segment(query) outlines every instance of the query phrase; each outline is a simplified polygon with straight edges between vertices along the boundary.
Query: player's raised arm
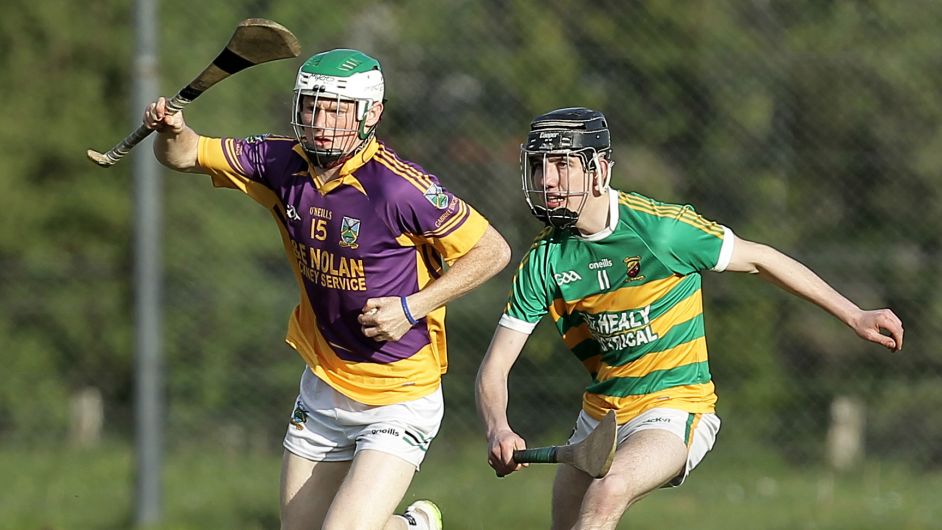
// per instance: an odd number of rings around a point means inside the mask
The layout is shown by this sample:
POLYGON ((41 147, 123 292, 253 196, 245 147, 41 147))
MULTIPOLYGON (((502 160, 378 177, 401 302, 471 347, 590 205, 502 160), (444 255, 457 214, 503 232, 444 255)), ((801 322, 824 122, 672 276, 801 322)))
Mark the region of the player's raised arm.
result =
POLYGON ((149 129, 155 130, 158 134, 153 146, 154 153, 157 160, 166 166, 177 171, 194 172, 202 172, 197 163, 197 156, 199 135, 186 125, 182 111, 168 114, 165 97, 160 97, 146 107, 143 118, 144 125, 149 129))
POLYGON ((806 266, 794 259, 769 246, 749 241, 736 237, 730 261, 726 269, 730 271, 753 273, 774 284, 821 307, 854 330, 857 335, 867 340, 881 345, 895 352, 902 348, 904 331, 901 320, 889 309, 863 310, 832 287, 806 266))

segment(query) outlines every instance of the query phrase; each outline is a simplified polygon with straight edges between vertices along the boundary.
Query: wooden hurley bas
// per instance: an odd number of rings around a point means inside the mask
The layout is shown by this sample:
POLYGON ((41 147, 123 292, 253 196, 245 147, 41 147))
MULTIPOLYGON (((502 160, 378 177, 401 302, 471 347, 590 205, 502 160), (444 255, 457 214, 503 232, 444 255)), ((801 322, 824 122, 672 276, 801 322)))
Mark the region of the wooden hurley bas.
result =
POLYGON ((617 424, 614 410, 610 410, 593 431, 581 443, 535 448, 514 451, 513 456, 516 463, 563 463, 571 465, 595 478, 603 478, 611 468, 616 447, 617 431, 617 424))
MULTIPOLYGON (((250 18, 239 23, 225 48, 219 54, 199 75, 167 102, 167 112, 169 116, 181 110, 213 85, 246 68, 279 59, 297 57, 300 51, 300 45, 297 39, 288 29, 273 21, 259 18, 250 18)), ((136 145, 153 131, 141 125, 121 142, 103 154, 89 148, 86 153, 89 159, 102 167, 110 167, 119 161, 136 145)))

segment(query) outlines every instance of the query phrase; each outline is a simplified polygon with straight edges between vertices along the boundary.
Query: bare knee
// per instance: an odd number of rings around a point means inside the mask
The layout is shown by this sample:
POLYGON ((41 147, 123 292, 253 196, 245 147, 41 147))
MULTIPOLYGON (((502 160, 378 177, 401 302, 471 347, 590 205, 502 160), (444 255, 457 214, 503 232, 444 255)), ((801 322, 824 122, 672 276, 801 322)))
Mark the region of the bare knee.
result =
POLYGON ((585 529, 613 529, 630 506, 645 495, 648 492, 629 481, 617 477, 608 477, 594 481, 594 482, 587 492, 580 508, 579 523, 572 528, 585 529))

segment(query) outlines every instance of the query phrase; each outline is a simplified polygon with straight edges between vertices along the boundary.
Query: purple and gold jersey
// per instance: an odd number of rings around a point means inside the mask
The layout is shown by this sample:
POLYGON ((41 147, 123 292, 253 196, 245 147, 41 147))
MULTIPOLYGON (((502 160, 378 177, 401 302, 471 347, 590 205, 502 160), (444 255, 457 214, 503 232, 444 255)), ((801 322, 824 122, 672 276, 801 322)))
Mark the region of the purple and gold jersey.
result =
POLYGON ((616 409, 619 423, 625 423, 654 407, 674 408, 693 413, 713 413, 716 398, 709 368, 702 305, 700 272, 706 270, 724 271, 732 253, 734 237, 729 229, 698 215, 691 206, 666 204, 638 195, 610 190, 609 225, 596 235, 582 236, 574 230, 544 229, 525 255, 516 274, 508 303, 499 324, 529 334, 544 315, 550 315, 567 346, 593 377, 583 396, 583 410, 598 420, 609 410, 616 409))
POLYGON ((280 229, 286 252, 300 287, 301 301, 290 317, 286 341, 297 350, 315 374, 342 393, 365 404, 381 405, 411 400, 436 391, 447 365, 443 306, 425 316, 398 341, 377 342, 363 335, 357 318, 368 298, 410 296, 442 274, 442 262, 451 263, 469 251, 483 235, 489 223, 476 210, 443 188, 436 177, 398 155, 375 139, 342 166, 339 176, 327 182, 318 176, 295 139, 276 136, 260 136, 243 139, 200 137, 198 152, 198 164, 212 176, 214 185, 241 190, 270 211, 280 229))

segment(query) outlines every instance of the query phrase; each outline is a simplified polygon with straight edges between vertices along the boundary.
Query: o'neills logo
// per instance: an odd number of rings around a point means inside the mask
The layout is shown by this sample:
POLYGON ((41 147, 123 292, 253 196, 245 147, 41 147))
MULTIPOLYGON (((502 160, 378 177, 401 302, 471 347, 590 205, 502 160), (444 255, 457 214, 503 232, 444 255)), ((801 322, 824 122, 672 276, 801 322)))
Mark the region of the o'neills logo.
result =
POLYGON ((627 282, 644 280, 644 276, 640 274, 640 257, 638 256, 624 258, 624 262, 626 267, 627 275, 627 282))

